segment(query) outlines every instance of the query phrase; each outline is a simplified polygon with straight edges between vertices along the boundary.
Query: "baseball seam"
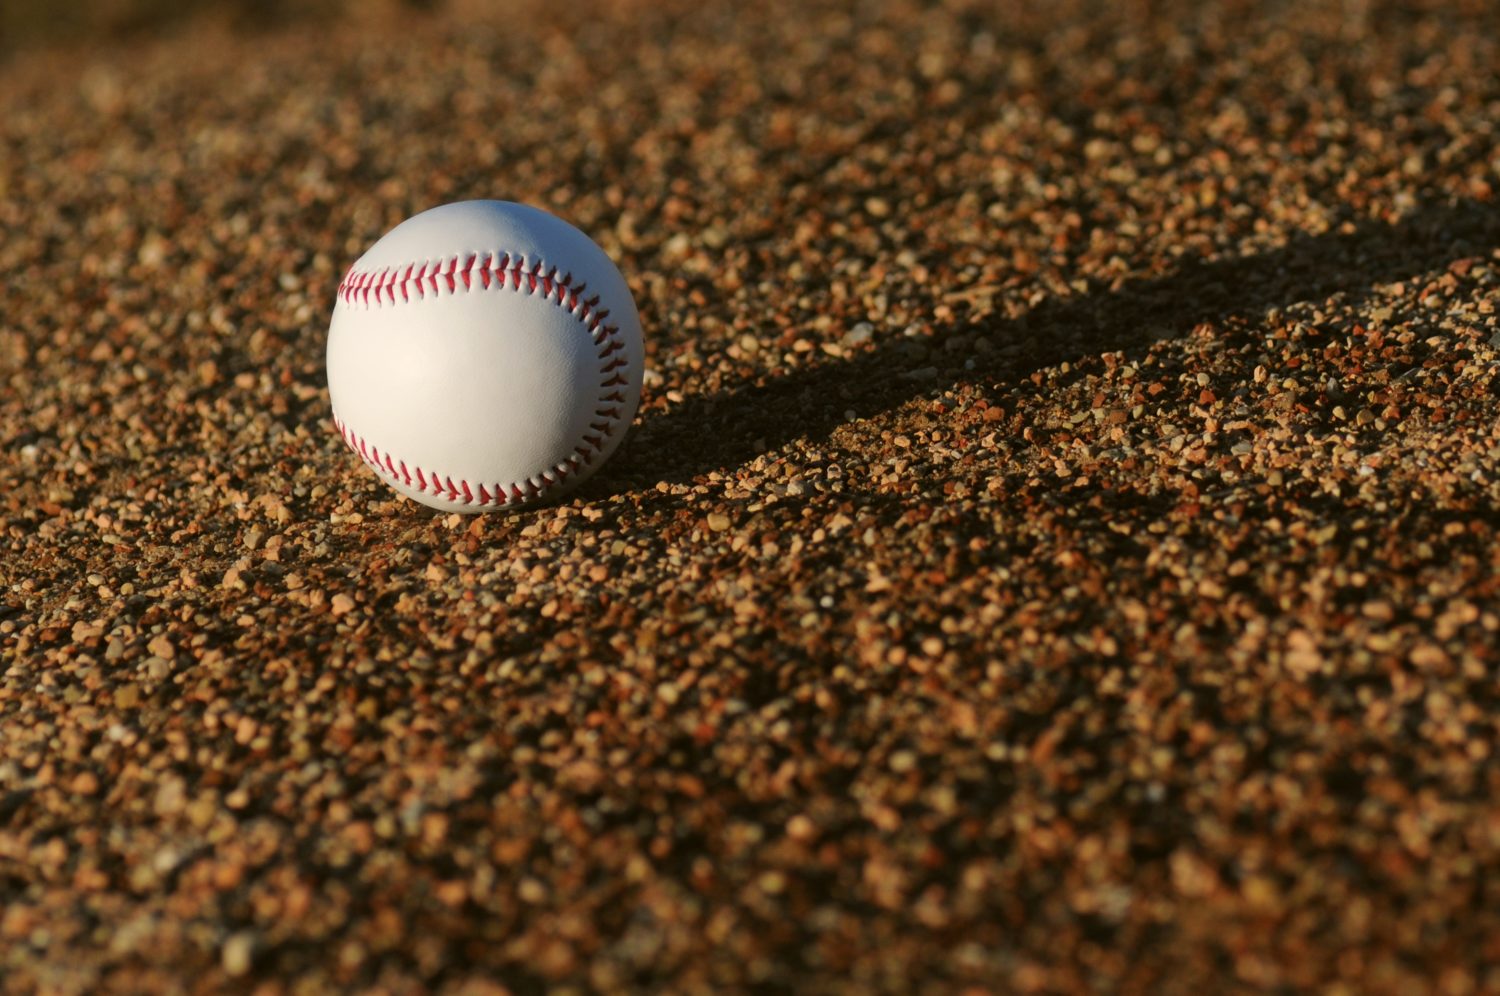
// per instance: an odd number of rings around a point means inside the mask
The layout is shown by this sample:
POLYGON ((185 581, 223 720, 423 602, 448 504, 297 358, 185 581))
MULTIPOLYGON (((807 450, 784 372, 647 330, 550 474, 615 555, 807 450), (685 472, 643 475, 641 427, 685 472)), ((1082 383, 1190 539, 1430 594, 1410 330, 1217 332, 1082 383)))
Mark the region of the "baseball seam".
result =
POLYGON ((432 496, 475 507, 515 506, 539 501, 576 472, 590 465, 602 452, 624 418, 628 362, 618 326, 604 322, 611 312, 600 307, 600 296, 584 297, 588 286, 544 263, 501 252, 467 252, 440 259, 363 271, 351 268, 337 289, 337 300, 350 308, 375 308, 412 304, 433 296, 500 290, 542 296, 577 318, 596 348, 599 362, 599 392, 589 427, 566 459, 528 478, 506 482, 476 482, 409 462, 361 437, 334 412, 333 423, 349 448, 382 477, 432 496))

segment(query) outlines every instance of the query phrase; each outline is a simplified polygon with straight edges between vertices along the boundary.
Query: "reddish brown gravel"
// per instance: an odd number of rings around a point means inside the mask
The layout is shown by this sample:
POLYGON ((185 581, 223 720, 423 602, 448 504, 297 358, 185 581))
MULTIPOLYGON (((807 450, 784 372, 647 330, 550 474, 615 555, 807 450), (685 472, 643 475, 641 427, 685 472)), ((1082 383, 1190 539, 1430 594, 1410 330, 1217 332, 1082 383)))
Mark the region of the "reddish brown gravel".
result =
POLYGON ((1500 993, 1500 320, 1500 6, 1488 0, 1125 0, 518 3, 372 3, 260 18, 251 4, 140 32, 16 46, 0 70, 0 992, 660 992, 1500 993), (421 208, 473 196, 528 200, 573 220, 613 254, 637 296, 649 338, 646 397, 630 438, 608 469, 565 505, 481 518, 435 515, 387 491, 332 432, 322 365, 338 276, 380 233, 421 208))

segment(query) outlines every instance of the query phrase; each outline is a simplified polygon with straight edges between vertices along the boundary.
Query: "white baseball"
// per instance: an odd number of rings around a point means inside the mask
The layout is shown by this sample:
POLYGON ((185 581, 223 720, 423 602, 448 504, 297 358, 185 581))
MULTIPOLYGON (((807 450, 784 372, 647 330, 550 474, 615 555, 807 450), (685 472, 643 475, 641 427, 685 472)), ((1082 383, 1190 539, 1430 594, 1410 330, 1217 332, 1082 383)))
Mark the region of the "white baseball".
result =
POLYGON ((575 227, 542 210, 509 202, 469 201, 432 208, 397 225, 356 262, 339 287, 328 336, 327 371, 335 425, 351 448, 394 490, 441 511, 476 512, 529 504, 562 494, 598 470, 618 446, 638 406, 644 365, 642 334, 634 302, 622 277, 603 250, 575 227))

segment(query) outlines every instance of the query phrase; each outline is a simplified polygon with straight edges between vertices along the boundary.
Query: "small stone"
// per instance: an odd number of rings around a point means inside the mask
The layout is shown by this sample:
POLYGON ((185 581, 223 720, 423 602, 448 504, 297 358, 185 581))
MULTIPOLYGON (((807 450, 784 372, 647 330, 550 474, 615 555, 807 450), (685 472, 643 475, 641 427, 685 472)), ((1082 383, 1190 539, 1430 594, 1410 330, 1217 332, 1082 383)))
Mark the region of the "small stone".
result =
POLYGON ((255 935, 248 931, 241 931, 230 936, 223 946, 221 953, 221 962, 224 972, 232 977, 242 976, 250 971, 255 948, 255 935))
POLYGON ((854 346, 864 344, 872 339, 874 332, 874 326, 870 322, 862 321, 855 324, 843 337, 841 341, 844 346, 854 346))

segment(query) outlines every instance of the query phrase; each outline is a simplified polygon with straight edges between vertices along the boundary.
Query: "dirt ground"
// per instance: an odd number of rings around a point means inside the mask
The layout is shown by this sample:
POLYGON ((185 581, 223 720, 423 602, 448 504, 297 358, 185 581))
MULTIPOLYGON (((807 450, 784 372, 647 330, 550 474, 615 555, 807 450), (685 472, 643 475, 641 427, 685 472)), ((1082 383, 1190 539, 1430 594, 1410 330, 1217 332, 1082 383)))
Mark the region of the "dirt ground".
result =
POLYGON ((254 7, 15 44, 0 74, 0 993, 610 992, 1500 993, 1500 516, 1500 6, 1487 0, 1098 0, 787 2, 374 3, 289 16, 254 7), (635 294, 648 338, 645 398, 628 440, 605 471, 562 505, 480 517, 437 515, 388 491, 332 430, 323 364, 328 320, 341 274, 385 230, 421 208, 476 196, 529 201, 570 219, 613 255, 635 294))

